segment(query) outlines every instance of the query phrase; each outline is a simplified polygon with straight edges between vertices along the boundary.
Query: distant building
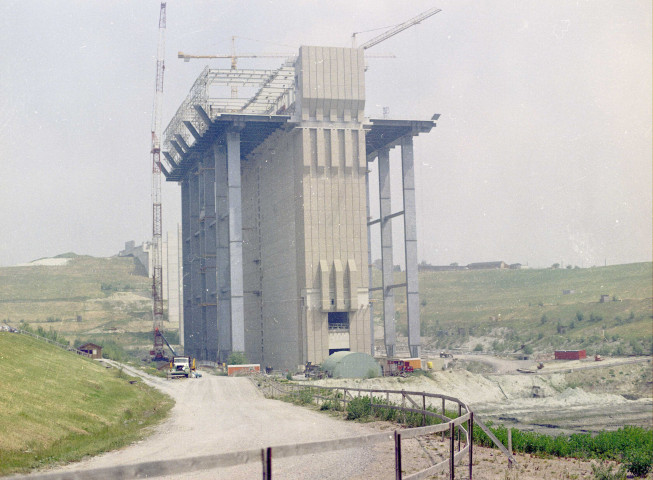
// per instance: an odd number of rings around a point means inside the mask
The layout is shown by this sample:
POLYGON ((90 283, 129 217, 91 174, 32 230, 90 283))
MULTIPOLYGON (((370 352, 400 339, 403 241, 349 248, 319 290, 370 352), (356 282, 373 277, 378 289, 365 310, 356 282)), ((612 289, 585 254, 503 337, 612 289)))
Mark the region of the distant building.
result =
POLYGON ((586 350, 564 350, 562 351, 555 351, 555 360, 578 360, 586 358, 586 350))
POLYGON ((77 349, 91 356, 91 358, 96 359, 102 358, 102 347, 98 345, 91 343, 87 343, 81 346, 77 349))
POLYGON ((453 271, 466 270, 469 268, 466 266, 461 266, 457 264, 445 265, 433 265, 422 263, 418 265, 418 271, 453 271))
POLYGON ((472 263, 466 266, 469 270, 483 269, 507 269, 509 265, 502 261, 495 261, 493 262, 484 262, 472 263))
POLYGON ((602 294, 600 297, 600 303, 605 303, 610 301, 610 295, 602 294))

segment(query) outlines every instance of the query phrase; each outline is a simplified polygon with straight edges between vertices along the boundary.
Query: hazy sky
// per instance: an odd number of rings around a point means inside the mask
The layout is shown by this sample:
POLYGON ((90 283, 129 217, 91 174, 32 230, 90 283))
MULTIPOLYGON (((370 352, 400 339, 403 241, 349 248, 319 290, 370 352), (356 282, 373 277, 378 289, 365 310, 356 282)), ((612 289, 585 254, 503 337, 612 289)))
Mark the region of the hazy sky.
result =
MULTIPOLYGON (((352 32, 392 26, 436 5, 442 12, 367 51, 371 54, 395 54, 397 59, 369 58, 367 76, 367 115, 379 118, 388 106, 391 118, 429 119, 435 113, 441 113, 437 128, 415 140, 419 259, 435 264, 501 260, 539 266, 561 263, 585 266, 652 260, 652 13, 650 0, 610 1, 342 1, 222 1, 169 0, 168 4, 163 122, 165 127, 206 62, 177 60, 177 50, 198 54, 229 53, 232 34, 239 52, 295 52, 300 44, 349 46, 352 32)), ((71 251, 98 256, 116 255, 127 240, 145 241, 151 238, 151 172, 150 137, 160 2, 125 0, 73 0, 69 1, 1 0, 0 11, 0 265, 5 266, 71 251)), ((179 220, 180 198, 178 185, 163 183, 164 228, 172 229, 179 220)), ((260 63, 239 61, 241 68, 271 68, 282 59, 260 63)), ((210 63, 214 68, 230 68, 226 61, 210 63)), ((362 42, 379 32, 360 35, 362 42)))

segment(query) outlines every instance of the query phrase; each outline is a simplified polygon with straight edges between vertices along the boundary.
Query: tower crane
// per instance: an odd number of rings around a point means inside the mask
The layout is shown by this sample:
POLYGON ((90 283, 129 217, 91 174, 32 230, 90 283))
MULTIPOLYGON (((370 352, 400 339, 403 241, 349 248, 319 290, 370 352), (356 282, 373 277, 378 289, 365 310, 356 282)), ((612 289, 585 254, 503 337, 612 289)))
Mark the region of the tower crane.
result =
POLYGON ((162 334, 163 320, 163 284, 162 253, 162 215, 161 192, 161 167, 160 152, 163 82, 165 66, 165 40, 166 18, 166 2, 161 2, 160 9, 158 45, 157 51, 155 94, 153 108, 151 138, 152 174, 152 247, 151 251, 152 261, 153 339, 153 348, 150 353, 154 361, 166 360, 164 353, 164 339, 162 334))
MULTIPOLYGON (((232 44, 231 54, 201 55, 195 55, 189 54, 179 51, 178 54, 178 58, 182 58, 185 62, 189 62, 192 59, 231 59, 231 70, 237 70, 237 58, 285 58, 292 57, 293 54, 272 53, 270 54, 236 54, 235 47, 235 36, 232 36, 231 40, 232 44)), ((231 85, 231 98, 237 98, 238 93, 237 86, 231 85)))
MULTIPOLYGON (((409 28, 414 25, 418 24, 430 17, 441 11, 441 9, 436 8, 432 8, 402 23, 395 26, 381 34, 373 38, 362 45, 359 48, 366 50, 409 28)), ((356 32, 352 34, 352 46, 355 46, 356 35, 364 32, 356 32)))

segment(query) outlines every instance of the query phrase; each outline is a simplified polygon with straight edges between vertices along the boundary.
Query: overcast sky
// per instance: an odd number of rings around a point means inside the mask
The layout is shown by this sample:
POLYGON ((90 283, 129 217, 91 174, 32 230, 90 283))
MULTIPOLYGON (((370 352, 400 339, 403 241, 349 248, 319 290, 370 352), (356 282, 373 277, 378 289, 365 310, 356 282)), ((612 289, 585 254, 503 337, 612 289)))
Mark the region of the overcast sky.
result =
MULTIPOLYGON (((230 53, 232 34, 242 53, 295 52, 300 45, 350 46, 352 32, 395 25, 434 6, 442 12, 367 51, 371 55, 395 54, 396 59, 368 58, 366 115, 379 118, 387 106, 390 118, 428 119, 435 113, 441 113, 436 129, 415 139, 419 259, 435 264, 501 260, 539 266, 561 263, 582 266, 652 261, 652 13, 650 0, 604 1, 343 1, 219 1, 169 0, 168 4, 163 120, 165 127, 206 62, 177 60, 177 50, 198 54, 230 53)), ((124 0, 77 0, 71 1, 1 0, 0 11, 0 267, 69 252, 99 256, 115 255, 131 238, 139 243, 151 238, 151 171, 150 138, 160 2, 124 0)), ((172 229, 179 220, 180 196, 177 184, 163 183, 164 228, 172 229)), ((254 63, 242 59, 240 68, 270 68, 283 59, 254 63)), ((229 69, 228 60, 210 66, 229 69)), ((360 34, 361 42, 380 32, 360 34)))

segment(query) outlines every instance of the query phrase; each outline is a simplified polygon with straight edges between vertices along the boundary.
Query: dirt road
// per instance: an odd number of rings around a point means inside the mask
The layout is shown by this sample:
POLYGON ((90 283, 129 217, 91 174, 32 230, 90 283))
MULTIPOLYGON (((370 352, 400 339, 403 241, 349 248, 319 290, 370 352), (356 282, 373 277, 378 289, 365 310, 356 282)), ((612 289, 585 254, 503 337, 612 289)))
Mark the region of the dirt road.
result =
MULTIPOLYGON (((335 419, 327 415, 280 401, 265 399, 249 379, 221 377, 205 374, 202 378, 169 380, 147 376, 145 381, 172 396, 177 401, 169 419, 157 427, 151 436, 129 447, 65 467, 65 470, 92 469, 163 459, 190 457, 296 443, 356 436, 379 432, 368 426, 335 419)), ((372 466, 379 451, 367 447, 284 459, 273 462, 274 478, 300 479, 305 478, 335 479, 350 478, 365 478, 364 473, 372 466)), ((214 479, 218 478, 241 479, 261 478, 261 464, 257 463, 217 470, 187 473, 182 476, 170 476, 165 479, 214 479)), ((127 369, 128 373, 144 376, 140 372, 127 369)), ((393 478, 393 472, 389 471, 387 477, 379 478, 393 478)))

